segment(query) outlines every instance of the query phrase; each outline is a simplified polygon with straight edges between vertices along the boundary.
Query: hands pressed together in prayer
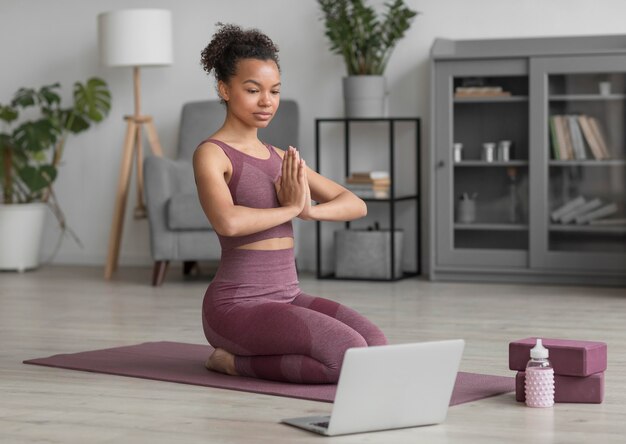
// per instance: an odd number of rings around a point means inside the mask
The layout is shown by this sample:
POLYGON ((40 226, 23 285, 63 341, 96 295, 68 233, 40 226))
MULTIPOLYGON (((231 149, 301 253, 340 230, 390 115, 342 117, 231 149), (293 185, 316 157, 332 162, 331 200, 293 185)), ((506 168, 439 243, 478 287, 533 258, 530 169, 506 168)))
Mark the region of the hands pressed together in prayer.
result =
POLYGON ((300 156, 296 148, 290 146, 285 152, 282 163, 281 175, 275 183, 276 190, 279 203, 284 207, 293 207, 299 210, 298 217, 305 220, 311 219, 311 213, 312 209, 310 191, 308 181, 306 163, 300 156))

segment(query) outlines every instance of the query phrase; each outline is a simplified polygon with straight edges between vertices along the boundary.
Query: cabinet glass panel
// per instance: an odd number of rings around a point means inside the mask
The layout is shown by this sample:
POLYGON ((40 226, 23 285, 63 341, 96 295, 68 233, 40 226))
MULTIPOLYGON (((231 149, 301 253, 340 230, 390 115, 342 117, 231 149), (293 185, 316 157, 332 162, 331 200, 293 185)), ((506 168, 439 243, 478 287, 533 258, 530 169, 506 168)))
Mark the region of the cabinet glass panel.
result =
POLYGON ((502 76, 497 77, 455 77, 453 81, 453 144, 450 157, 453 164, 454 222, 454 249, 487 249, 528 250, 528 130, 528 76, 502 76))
POLYGON ((626 77, 624 73, 554 74, 548 76, 548 131, 550 142, 548 177, 549 221, 548 250, 555 251, 623 253, 626 249, 626 210, 625 206, 626 176, 625 133, 626 77))

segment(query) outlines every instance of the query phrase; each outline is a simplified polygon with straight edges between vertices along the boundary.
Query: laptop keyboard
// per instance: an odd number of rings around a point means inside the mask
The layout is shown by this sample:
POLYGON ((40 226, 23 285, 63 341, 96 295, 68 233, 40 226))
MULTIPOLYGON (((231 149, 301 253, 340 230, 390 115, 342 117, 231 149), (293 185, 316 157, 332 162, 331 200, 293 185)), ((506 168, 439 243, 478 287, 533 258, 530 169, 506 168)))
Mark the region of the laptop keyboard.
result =
POLYGON ((317 426, 323 428, 328 428, 329 424, 329 423, 327 420, 326 422, 322 422, 312 423, 312 425, 317 426))

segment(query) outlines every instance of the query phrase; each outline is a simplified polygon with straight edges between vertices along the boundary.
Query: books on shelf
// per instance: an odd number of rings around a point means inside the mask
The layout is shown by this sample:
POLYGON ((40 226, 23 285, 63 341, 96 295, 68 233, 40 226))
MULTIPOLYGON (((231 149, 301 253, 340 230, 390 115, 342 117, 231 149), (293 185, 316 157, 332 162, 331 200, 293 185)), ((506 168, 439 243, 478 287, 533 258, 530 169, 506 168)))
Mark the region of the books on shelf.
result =
POLYGON ((389 172, 387 171, 368 171, 364 172, 353 172, 350 177, 364 179, 362 178, 369 179, 389 179, 390 177, 389 172))
POLYGON ((367 185, 379 187, 389 187, 391 183, 390 178, 384 179, 376 179, 360 178, 356 178, 352 176, 345 179, 347 184, 363 185, 367 185))
POLYGON ((592 117, 588 117, 589 124, 591 125, 592 131, 598 143, 604 159, 609 159, 610 157, 605 137, 600 127, 598 119, 592 117))
POLYGON ((585 214, 602 206, 602 201, 596 198, 586 202, 582 205, 577 207, 571 211, 565 214, 560 218, 560 222, 566 224, 576 220, 578 224, 578 218, 585 214))
POLYGON ((560 148, 561 144, 559 141, 560 136, 557 131, 557 126, 555 122, 558 116, 550 116, 549 120, 550 144, 552 148, 552 157, 556 160, 560 160, 561 158, 560 148))
POLYGON ((580 127, 579 126, 577 116, 573 115, 567 115, 568 125, 570 132, 571 137, 572 149, 575 159, 580 160, 586 160, 587 158, 585 147, 580 127))
POLYGON ((502 87, 498 86, 472 86, 464 87, 460 86, 455 88, 454 93, 454 97, 482 97, 505 96, 509 96, 512 94, 508 91, 504 91, 502 87))
POLYGON ((349 187, 347 188, 357 196, 361 198, 388 199, 390 196, 389 189, 371 189, 355 188, 349 187))
POLYGON ((358 196, 364 198, 388 198, 391 184, 391 180, 387 171, 372 171, 370 172, 355 172, 345 179, 346 188, 347 188, 358 196))
POLYGON ((591 157, 597 160, 609 159, 610 155, 608 149, 606 139, 598 121, 595 117, 588 116, 583 114, 577 115, 554 115, 550 116, 549 121, 550 139, 552 147, 553 158, 557 160, 585 160, 591 157))
POLYGON ((559 221, 562 216, 585 204, 586 200, 583 196, 578 196, 575 198, 570 200, 559 207, 551 213, 551 217, 554 222, 559 221))
POLYGON ((576 218, 576 224, 584 224, 594 220, 601 219, 612 214, 616 213, 618 209, 616 203, 609 203, 595 210, 581 215, 576 218))
POLYGON ((619 207, 614 203, 606 203, 598 198, 587 200, 582 195, 570 200, 553 211, 550 216, 553 222, 558 223, 567 224, 573 222, 577 224, 585 224, 598 221, 617 212, 619 207))
POLYGON ((553 142, 554 143, 553 150, 556 153, 554 157, 558 160, 564 160, 573 159, 573 150, 571 144, 571 139, 569 136, 568 122, 563 115, 554 115, 549 118, 554 129, 555 135, 553 142))
POLYGON ((602 143, 598 138, 596 134, 601 134, 598 126, 597 119, 582 115, 578 116, 578 121, 583 132, 586 140, 593 155, 596 160, 607 159, 610 157, 606 147, 606 143, 602 137, 602 143))
POLYGON ((569 121, 566 116, 561 116, 560 123, 562 127, 561 130, 563 133, 564 145, 566 150, 564 154, 563 160, 569 160, 574 159, 574 152, 572 143, 572 139, 570 130, 569 121))

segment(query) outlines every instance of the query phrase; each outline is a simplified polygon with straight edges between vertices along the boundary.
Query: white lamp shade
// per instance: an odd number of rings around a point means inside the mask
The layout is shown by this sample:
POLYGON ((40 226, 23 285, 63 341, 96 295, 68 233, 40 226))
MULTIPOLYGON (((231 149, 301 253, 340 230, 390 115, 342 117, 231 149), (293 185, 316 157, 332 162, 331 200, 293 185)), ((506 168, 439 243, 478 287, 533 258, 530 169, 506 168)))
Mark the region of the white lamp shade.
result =
POLYGON ((171 12, 167 10, 153 9, 130 9, 101 13, 98 17, 98 27, 101 62, 105 65, 112 66, 148 66, 169 65, 173 63, 171 12))

